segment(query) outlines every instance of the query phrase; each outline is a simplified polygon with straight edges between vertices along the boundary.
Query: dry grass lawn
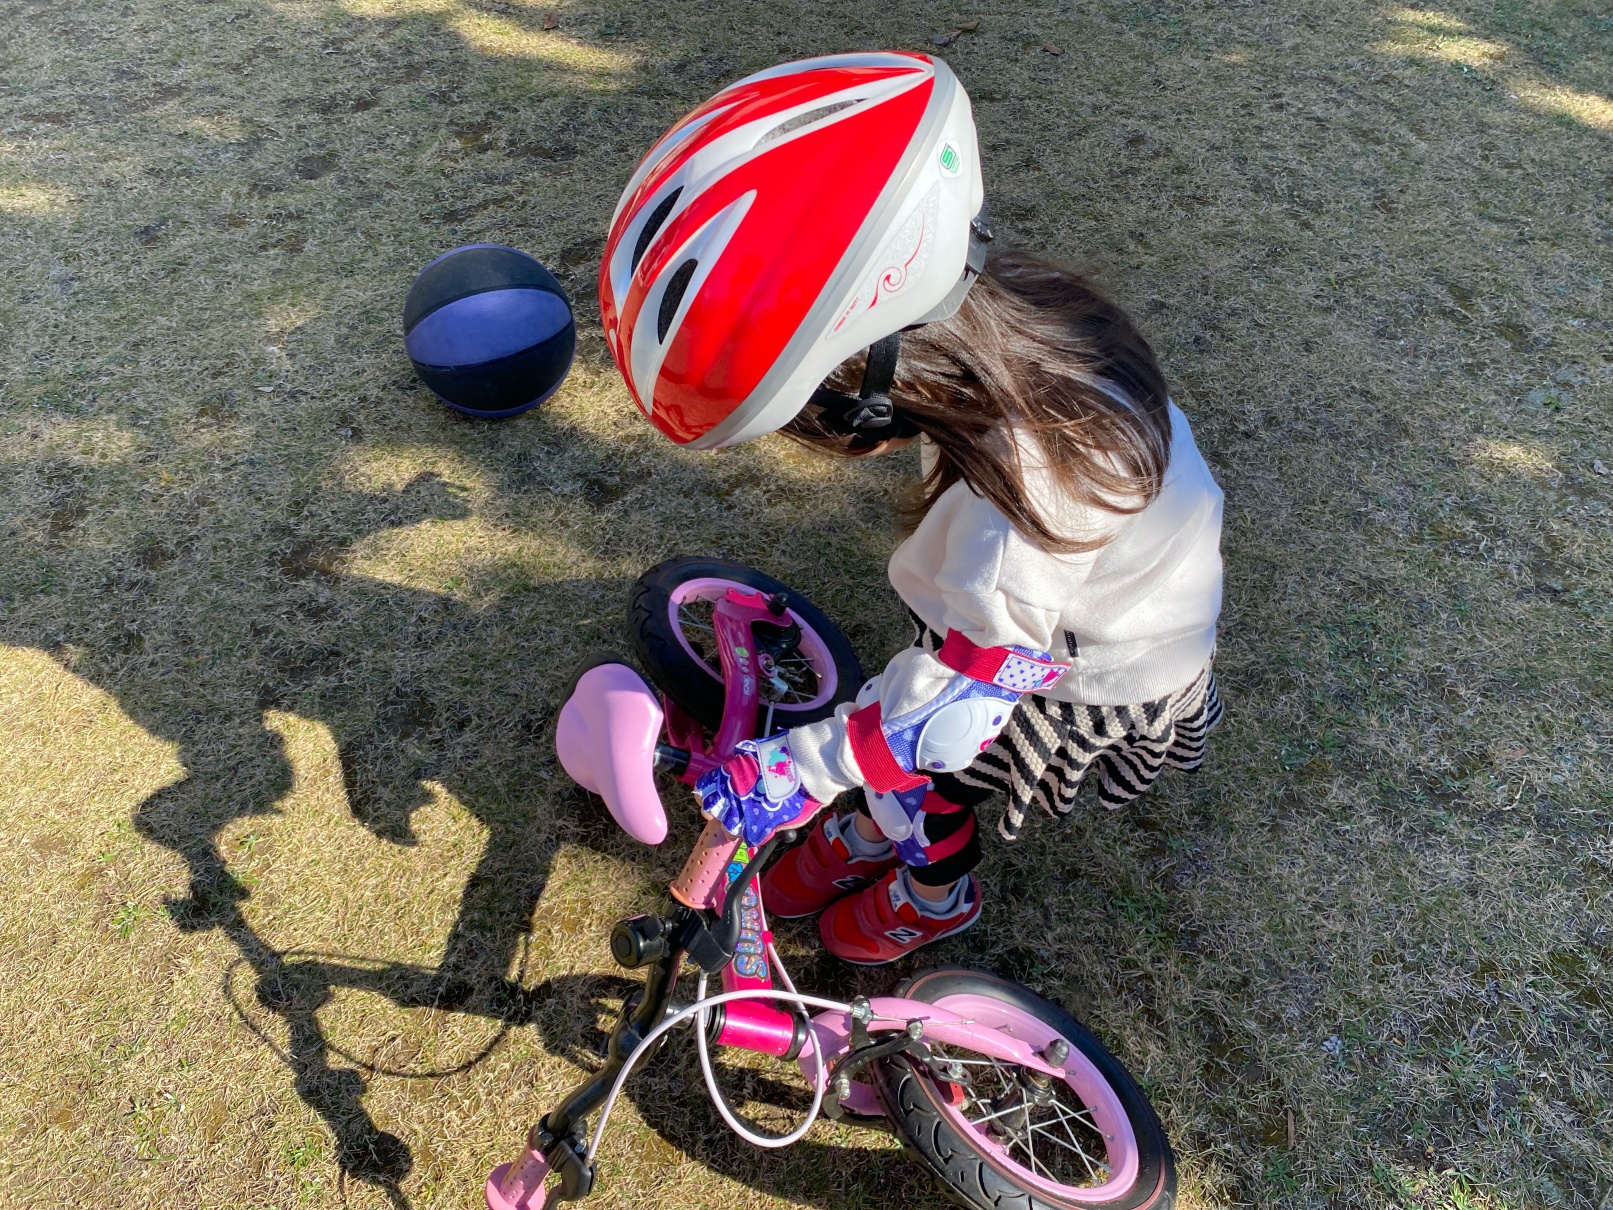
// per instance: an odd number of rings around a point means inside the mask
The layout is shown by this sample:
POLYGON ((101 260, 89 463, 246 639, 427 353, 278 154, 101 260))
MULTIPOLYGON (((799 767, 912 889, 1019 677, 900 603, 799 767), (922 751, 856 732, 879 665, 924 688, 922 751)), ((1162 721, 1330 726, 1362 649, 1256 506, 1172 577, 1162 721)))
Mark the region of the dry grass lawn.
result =
MULTIPOLYGON (((636 3, 631 0, 11 0, 0 12, 0 1202, 9 1207, 477 1207, 484 1174, 590 1063, 626 986, 608 962, 608 924, 654 903, 696 829, 690 810, 656 852, 621 838, 555 766, 545 732, 576 654, 623 640, 626 585, 672 553, 721 553, 758 564, 815 596, 876 666, 906 636, 883 572, 905 462, 847 469, 769 441, 714 456, 674 451, 636 418, 599 340, 591 279, 616 191, 651 138, 723 82, 788 56, 872 46, 916 46, 976 18, 943 52, 975 96, 997 226, 1006 239, 1090 265, 1140 318, 1227 492, 1228 601, 1219 662, 1229 713, 1208 769, 1115 816, 1094 811, 988 851, 984 923, 932 955, 1010 971, 1085 1017, 1143 1079, 1178 1147, 1186 1207, 1585 1207, 1605 1206, 1613 1172, 1613 16, 1591 0, 1455 0, 1424 8, 1350 0, 1084 0, 1082 4, 636 3), (546 409, 501 426, 456 422, 412 379, 397 320, 410 275, 443 248, 477 239, 525 247, 565 277, 585 331, 577 370, 546 409)), ((663 1058, 644 1076, 604 1150, 600 1206, 938 1206, 940 1194, 879 1135, 823 1125, 793 1153, 758 1155, 720 1130, 686 1058, 663 1058)), ((810 928, 784 933, 802 978, 840 992, 885 984, 815 956, 810 928)))

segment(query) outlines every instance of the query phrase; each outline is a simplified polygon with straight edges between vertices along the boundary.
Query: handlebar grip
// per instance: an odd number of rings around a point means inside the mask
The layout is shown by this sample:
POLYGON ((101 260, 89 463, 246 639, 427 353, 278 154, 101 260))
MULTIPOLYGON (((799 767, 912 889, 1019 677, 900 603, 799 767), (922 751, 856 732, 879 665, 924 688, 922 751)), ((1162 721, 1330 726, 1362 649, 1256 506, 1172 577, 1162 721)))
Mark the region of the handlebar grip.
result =
POLYGON ((726 883, 726 871, 740 843, 740 838, 727 832, 717 820, 708 820, 695 847, 677 878, 670 885, 670 892, 675 899, 689 907, 715 909, 720 901, 720 892, 726 883))

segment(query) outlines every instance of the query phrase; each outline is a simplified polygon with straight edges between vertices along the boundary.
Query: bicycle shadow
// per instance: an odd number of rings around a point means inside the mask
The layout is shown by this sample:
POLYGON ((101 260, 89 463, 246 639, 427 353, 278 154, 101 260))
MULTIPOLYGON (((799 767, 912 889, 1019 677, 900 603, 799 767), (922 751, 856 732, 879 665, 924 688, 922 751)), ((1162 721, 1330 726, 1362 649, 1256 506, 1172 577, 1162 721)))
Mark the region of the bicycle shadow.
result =
MULTIPOLYGON (((483 1060, 508 1030, 551 1020, 558 984, 522 982, 522 947, 542 925, 541 902, 555 855, 563 846, 579 846, 630 867, 646 850, 616 829, 601 805, 568 782, 552 754, 552 718, 577 657, 593 647, 624 648, 628 577, 563 578, 529 586, 494 608, 353 573, 351 562, 369 540, 403 528, 474 519, 461 490, 428 471, 385 491, 326 490, 318 505, 333 521, 321 527, 288 521, 265 566, 262 548, 216 552, 221 580, 259 583, 254 610, 174 608, 164 570, 191 557, 181 539, 165 560, 120 554, 81 575, 125 585, 126 596, 63 635, 40 635, 23 614, 0 621, 0 638, 20 646, 78 648, 74 669, 114 696, 125 713, 151 736, 177 743, 185 777, 150 796, 133 813, 137 834, 182 859, 186 886, 163 904, 180 931, 225 936, 239 956, 224 974, 224 990, 247 1025, 291 1073, 293 1089, 329 1130, 340 1178, 374 1186, 399 1208, 411 1204, 402 1186, 417 1164, 409 1141, 381 1127, 364 1102, 375 1077, 395 1074, 341 1050, 319 1016, 339 992, 363 991, 403 1009, 432 1009, 497 1023, 491 1043, 441 1075, 462 1073, 483 1060), (372 836, 396 847, 419 844, 414 816, 434 799, 428 782, 451 794, 486 833, 434 966, 314 954, 271 939, 253 917, 252 892, 225 845, 241 821, 280 814, 298 776, 285 737, 268 722, 277 711, 322 725, 334 741, 348 813, 372 836), (175 652, 231 652, 231 658, 193 661, 182 699, 165 690, 175 652), (138 651, 119 649, 128 634, 138 635, 138 651)), ((696 1085, 676 1112, 643 1111, 672 1146, 713 1159, 738 1179, 751 1179, 752 1162, 716 1149, 686 1124, 708 1114, 696 1085)), ((533 492, 519 454, 495 465, 501 499, 533 492)), ((691 491, 713 495, 724 485, 720 467, 678 467, 691 491)), ((671 811, 673 830, 664 853, 693 840, 697 821, 671 811)), ((792 1165, 764 1167, 778 1193, 799 1198, 792 1165)), ((548 1048, 566 1055, 570 1017, 543 1032, 548 1048)), ((631 506, 602 497, 598 507, 631 506)))
MULTIPOLYGON (((332 1134, 337 1164, 343 1175, 378 1186, 396 1206, 408 1205, 399 1185, 414 1167, 409 1144, 376 1126, 363 1103, 367 1080, 354 1068, 334 1063, 318 1011, 341 987, 368 990, 404 1007, 429 1007, 520 1024, 529 1014, 528 992, 506 975, 541 896, 553 852, 563 840, 583 840, 611 852, 615 847, 605 832, 541 820, 486 792, 489 775, 540 771, 551 761, 541 741, 553 708, 546 694, 564 670, 520 686, 483 685, 479 700, 511 721, 519 736, 500 770, 454 751, 466 739, 462 700, 411 669, 441 632, 469 633, 496 649, 502 644, 501 624, 450 599, 338 573, 340 550, 312 553, 295 541, 281 555, 283 619, 244 619, 224 647, 261 655, 227 668, 201 671, 191 690, 212 707, 205 718, 177 717, 137 683, 110 683, 126 712, 152 735, 178 740, 187 776, 144 801, 133 816, 138 833, 184 859, 188 882, 185 892, 164 902, 172 921, 184 932, 218 931, 229 939, 253 973, 255 1000, 278 1018, 287 1042, 279 1051, 300 1098, 318 1113, 332 1134), (265 726, 265 710, 284 708, 324 723, 334 735, 352 816, 375 836, 397 846, 416 843, 411 816, 429 801, 424 782, 437 778, 486 830, 487 842, 460 898, 458 910, 434 970, 397 964, 354 964, 299 958, 265 940, 247 914, 251 894, 221 849, 220 834, 239 820, 271 814, 292 786, 293 770, 280 735, 265 726), (368 703, 352 701, 354 683, 391 686, 368 703), (242 682, 240 664, 269 673, 256 687, 242 682)), ((470 514, 439 481, 428 474, 376 499, 342 502, 346 507, 398 523, 462 519, 470 514)), ((582 581, 551 586, 557 598, 625 593, 625 583, 582 581)), ((148 619, 145 641, 153 646, 183 646, 182 635, 164 634, 148 619)))

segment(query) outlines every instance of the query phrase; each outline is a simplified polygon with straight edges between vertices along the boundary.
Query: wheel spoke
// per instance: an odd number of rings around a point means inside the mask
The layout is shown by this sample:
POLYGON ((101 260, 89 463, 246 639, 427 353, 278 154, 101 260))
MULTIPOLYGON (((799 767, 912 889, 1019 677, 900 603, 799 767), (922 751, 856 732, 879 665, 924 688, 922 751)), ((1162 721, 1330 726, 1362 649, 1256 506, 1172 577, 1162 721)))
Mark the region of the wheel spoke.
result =
MULTIPOLYGON (((1027 1156, 1033 1173, 1040 1172, 1050 1180, 1056 1179, 1043 1163, 1036 1157, 1031 1139, 1031 1132, 1028 1128, 1026 1135, 1023 1139, 1016 1133, 1010 1133, 1011 1142, 1020 1146, 1027 1156)), ((1011 1147, 1009 1151, 1011 1156, 1011 1147)))
POLYGON ((789 688, 785 696, 799 704, 810 701, 817 696, 817 686, 815 680, 804 685, 781 673, 781 679, 784 679, 789 688))
MULTIPOLYGON (((1043 1127, 1044 1140, 1058 1145, 1078 1155, 1084 1163, 1093 1179, 1099 1179, 1093 1164, 1103 1168, 1107 1172, 1107 1165, 1101 1161, 1097 1161, 1070 1135, 1071 1141, 1067 1143, 1043 1127)), ((1067 1124, 1064 1129, 1069 1133, 1067 1124)), ((1060 1118, 1061 1125, 1065 1120, 1060 1118)))
MULTIPOLYGON (((1072 1115, 1061 1112, 1059 1118, 1066 1134, 1079 1152, 1093 1179, 1107 1181, 1112 1175, 1112 1170, 1108 1162, 1090 1154, 1076 1137, 1069 1124, 1071 1120, 1080 1121, 1079 1115, 1072 1115), (1102 1176, 1098 1176, 1101 1170, 1102 1176)), ((1103 1137, 1094 1127, 1094 1132, 1103 1137)))
POLYGON ((1073 1121, 1089 1128, 1092 1132, 1100 1137, 1104 1137, 1103 1133, 1091 1118, 1089 1109, 1085 1108, 1078 1111, 1072 1111, 1061 1105, 1055 1104, 1054 1108, 1058 1111, 1060 1119, 1066 1122, 1073 1121))
POLYGON ((1025 1121, 1026 1125, 1025 1138, 1025 1148, 1034 1172, 1038 1165, 1034 1151, 1034 1127, 1030 1119, 1029 1106, 1025 1105, 1025 1121))
POLYGON ((1083 1107, 1079 1109, 1072 1109, 1055 1101, 1050 1107, 1061 1122, 1067 1123, 1074 1122, 1088 1129, 1095 1135, 1101 1138, 1106 1137, 1090 1117, 1090 1109, 1083 1107))
POLYGON ((978 1126, 998 1119, 1010 1113, 1023 1111, 1025 1107, 1023 1104, 1015 1104, 980 1118, 971 1120, 971 1124, 978 1126))
POLYGON ((977 1052, 955 1053, 953 1047, 932 1043, 936 1079, 960 1086, 964 1095, 956 1111, 966 1124, 1001 1147, 1005 1156, 1036 1177, 1075 1187, 1097 1187, 1111 1182, 1114 1174, 1106 1156, 1104 1132, 1096 1125, 1091 1108, 1072 1096, 1074 1091, 1066 1081, 1054 1079, 1052 1096, 1034 1092, 1025 1085, 1026 1074, 1020 1067, 977 1052), (952 1065, 968 1082, 949 1080, 944 1074, 952 1065))

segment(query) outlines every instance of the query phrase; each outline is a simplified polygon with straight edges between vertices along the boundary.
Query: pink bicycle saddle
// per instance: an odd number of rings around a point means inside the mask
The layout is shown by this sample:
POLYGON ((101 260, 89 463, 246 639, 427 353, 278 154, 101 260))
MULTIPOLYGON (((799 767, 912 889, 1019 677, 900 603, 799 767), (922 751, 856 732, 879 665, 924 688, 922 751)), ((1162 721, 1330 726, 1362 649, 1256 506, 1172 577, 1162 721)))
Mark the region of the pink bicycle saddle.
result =
POLYGON ((603 798, 614 819, 628 834, 649 845, 659 844, 667 834, 667 819, 653 779, 654 751, 665 719, 657 697, 633 669, 621 663, 603 663, 582 674, 561 710, 556 727, 556 750, 564 770, 580 785, 603 798))

